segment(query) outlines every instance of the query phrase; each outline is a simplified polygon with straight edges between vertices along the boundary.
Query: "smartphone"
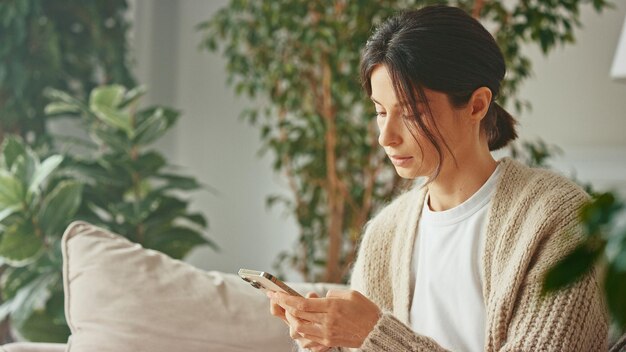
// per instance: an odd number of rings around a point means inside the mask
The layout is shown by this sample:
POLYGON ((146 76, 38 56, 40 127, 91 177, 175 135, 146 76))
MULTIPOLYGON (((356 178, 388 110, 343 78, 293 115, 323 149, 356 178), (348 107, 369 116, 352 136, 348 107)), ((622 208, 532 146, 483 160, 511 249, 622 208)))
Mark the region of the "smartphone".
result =
POLYGON ((254 287, 263 291, 282 292, 293 296, 297 296, 302 297, 299 293, 274 276, 268 273, 264 272, 246 269, 240 269, 237 274, 245 281, 249 283, 254 287))

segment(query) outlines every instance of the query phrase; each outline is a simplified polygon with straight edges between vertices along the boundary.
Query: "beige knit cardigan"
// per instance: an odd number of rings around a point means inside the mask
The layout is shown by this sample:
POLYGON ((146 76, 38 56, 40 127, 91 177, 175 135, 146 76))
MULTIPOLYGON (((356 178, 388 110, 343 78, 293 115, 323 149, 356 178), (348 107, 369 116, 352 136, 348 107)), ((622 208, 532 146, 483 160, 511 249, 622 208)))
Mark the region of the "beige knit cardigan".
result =
MULTIPOLYGON (((545 272, 574 247, 582 234, 577 218, 580 205, 589 198, 582 189, 568 179, 547 170, 529 168, 509 158, 500 160, 503 169, 490 208, 483 256, 484 298, 486 313, 485 351, 607 351, 608 337, 608 316, 595 271, 570 288, 542 298, 540 292, 545 272)), ((358 351, 446 351, 431 338, 415 333, 409 326, 409 314, 412 291, 410 284, 410 268, 417 227, 426 191, 424 188, 416 187, 397 198, 370 221, 367 226, 351 278, 351 287, 367 296, 381 308, 383 314, 358 351)))

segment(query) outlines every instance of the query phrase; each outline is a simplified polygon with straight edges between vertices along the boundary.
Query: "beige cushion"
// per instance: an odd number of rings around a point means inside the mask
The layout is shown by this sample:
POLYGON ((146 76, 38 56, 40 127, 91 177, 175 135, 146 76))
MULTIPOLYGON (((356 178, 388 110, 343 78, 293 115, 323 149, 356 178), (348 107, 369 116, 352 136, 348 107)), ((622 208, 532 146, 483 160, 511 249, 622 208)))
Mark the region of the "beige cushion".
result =
POLYGON ((63 352, 67 349, 65 344, 48 343, 37 343, 19 342, 17 343, 12 343, 0 346, 0 351, 5 352, 63 352))
MULTIPOLYGON (((62 243, 64 264, 65 312, 72 334, 68 343, 68 352, 176 351, 197 352, 218 351, 291 351, 294 345, 289 337, 286 325, 270 315, 268 301, 262 293, 251 287, 236 275, 202 271, 180 261, 171 259, 159 252, 145 249, 124 238, 83 222, 75 222, 66 230, 62 243)), ((301 292, 315 290, 322 295, 329 286, 301 284, 293 287, 301 292)))

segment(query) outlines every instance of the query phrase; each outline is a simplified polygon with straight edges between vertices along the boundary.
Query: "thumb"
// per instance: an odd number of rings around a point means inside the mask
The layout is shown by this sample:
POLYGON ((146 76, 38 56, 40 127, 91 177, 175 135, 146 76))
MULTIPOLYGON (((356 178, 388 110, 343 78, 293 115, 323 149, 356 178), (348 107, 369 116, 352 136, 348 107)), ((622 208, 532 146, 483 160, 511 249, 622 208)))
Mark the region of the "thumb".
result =
POLYGON ((317 293, 313 292, 309 292, 308 294, 307 292, 306 298, 319 298, 319 295, 317 293))

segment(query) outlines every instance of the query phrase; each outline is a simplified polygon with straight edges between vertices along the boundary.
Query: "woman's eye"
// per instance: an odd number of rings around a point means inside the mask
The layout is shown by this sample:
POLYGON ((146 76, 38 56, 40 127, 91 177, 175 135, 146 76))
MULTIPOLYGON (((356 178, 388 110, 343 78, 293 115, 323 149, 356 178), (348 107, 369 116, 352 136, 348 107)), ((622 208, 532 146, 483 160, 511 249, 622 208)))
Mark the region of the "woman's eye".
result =
POLYGON ((384 117, 386 116, 386 112, 382 112, 378 111, 376 113, 376 117, 384 117))

